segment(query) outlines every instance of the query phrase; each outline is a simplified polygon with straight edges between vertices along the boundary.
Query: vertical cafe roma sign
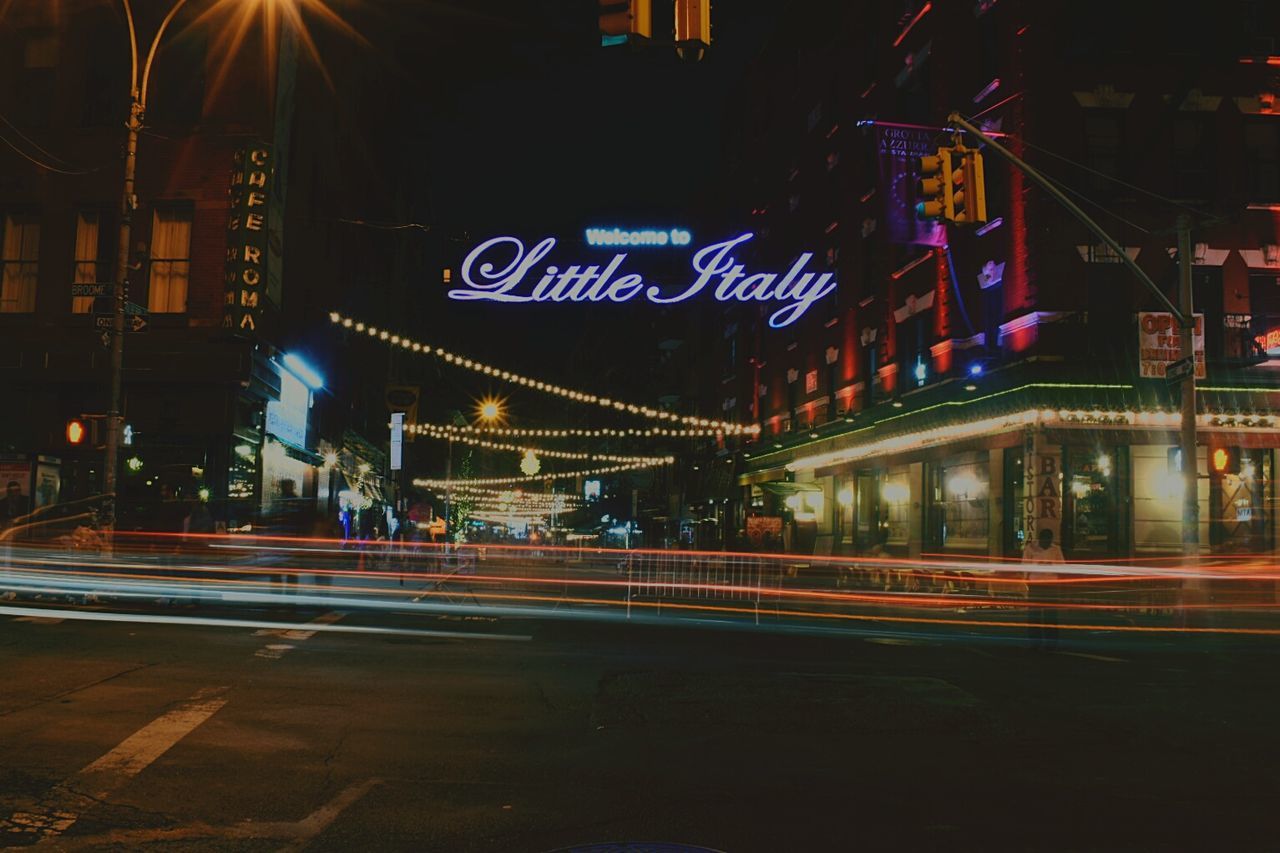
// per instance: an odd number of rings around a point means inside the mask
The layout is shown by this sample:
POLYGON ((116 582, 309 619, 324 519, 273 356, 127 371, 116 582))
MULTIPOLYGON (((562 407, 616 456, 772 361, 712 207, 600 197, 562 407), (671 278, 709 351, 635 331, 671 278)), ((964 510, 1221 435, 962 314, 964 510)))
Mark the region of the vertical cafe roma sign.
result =
POLYGON ((750 271, 736 256, 753 235, 749 233, 698 249, 693 255, 688 280, 674 284, 649 282, 640 274, 626 271, 627 252, 615 253, 607 263, 543 264, 558 242, 550 236, 527 248, 522 240, 508 236, 495 237, 476 246, 464 259, 459 272, 464 286, 447 291, 453 300, 516 303, 543 302, 602 302, 625 303, 639 298, 654 304, 678 303, 706 293, 721 302, 753 302, 776 307, 769 316, 769 325, 779 329, 796 321, 814 304, 833 292, 837 285, 834 272, 805 271, 814 254, 803 253, 784 271, 750 271))
POLYGON ((255 333, 260 322, 267 284, 268 232, 267 214, 273 165, 271 147, 265 144, 255 144, 236 152, 229 190, 230 206, 227 230, 228 242, 225 273, 224 307, 222 326, 236 334, 250 336, 255 333))

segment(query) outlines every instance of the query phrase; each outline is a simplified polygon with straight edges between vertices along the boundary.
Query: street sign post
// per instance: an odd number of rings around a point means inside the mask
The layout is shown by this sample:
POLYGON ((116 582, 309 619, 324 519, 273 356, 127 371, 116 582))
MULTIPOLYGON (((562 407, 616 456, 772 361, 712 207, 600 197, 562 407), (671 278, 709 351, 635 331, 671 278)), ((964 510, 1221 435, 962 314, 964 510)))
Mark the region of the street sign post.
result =
POLYGON ((114 291, 113 283, 73 283, 71 286, 71 297, 109 297, 113 295, 114 291))
POLYGON ((1166 366, 1165 377, 1167 382, 1171 384, 1179 384, 1194 374, 1195 364, 1194 357, 1189 356, 1170 363, 1166 366))
MULTIPOLYGON (((125 315, 125 332, 130 333, 138 333, 148 331, 148 317, 144 314, 134 314, 125 315)), ((110 314, 94 314, 94 326, 103 331, 109 333, 113 327, 114 316, 110 314)))

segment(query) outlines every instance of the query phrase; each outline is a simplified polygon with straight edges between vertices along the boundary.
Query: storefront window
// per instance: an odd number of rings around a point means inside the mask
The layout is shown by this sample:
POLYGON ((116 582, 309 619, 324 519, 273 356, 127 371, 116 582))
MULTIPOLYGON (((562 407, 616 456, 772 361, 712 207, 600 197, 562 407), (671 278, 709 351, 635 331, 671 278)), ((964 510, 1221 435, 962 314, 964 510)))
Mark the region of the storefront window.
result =
POLYGON ((909 470, 906 466, 890 469, 883 480, 880 491, 882 522, 888 531, 887 545, 891 548, 905 550, 909 543, 909 521, 910 499, 909 470))
POLYGON ((1125 550, 1121 541, 1125 525, 1121 523, 1123 503, 1118 496, 1118 483, 1127 482, 1128 453, 1125 447, 1069 447, 1064 449, 1068 481, 1064 496, 1064 515, 1063 544, 1073 557, 1089 555, 1113 555, 1125 550))
POLYGON ((855 480, 851 477, 837 479, 836 504, 836 517, 837 525, 835 533, 837 541, 843 550, 850 550, 854 541, 855 491, 855 480))
MULTIPOLYGON (((1181 474, 1171 465, 1168 445, 1135 445, 1130 448, 1132 467, 1134 552, 1139 555, 1150 554, 1177 554, 1181 549, 1183 482, 1181 474)), ((1201 527, 1200 542, 1208 542, 1208 483, 1204 447, 1198 449, 1199 492, 1201 527)))
POLYGON ((1005 497, 1003 502, 1005 539, 1004 544, 1004 556, 1016 557, 1021 555, 1026 545, 1026 539, 1024 501, 1025 496, 1024 453, 1022 447, 1005 449, 1003 469, 1005 481, 1003 493, 1005 497))
POLYGON ((988 547, 989 515, 989 472, 987 453, 971 453, 947 459, 940 465, 930 465, 929 490, 928 540, 930 547, 946 550, 985 552, 988 547))

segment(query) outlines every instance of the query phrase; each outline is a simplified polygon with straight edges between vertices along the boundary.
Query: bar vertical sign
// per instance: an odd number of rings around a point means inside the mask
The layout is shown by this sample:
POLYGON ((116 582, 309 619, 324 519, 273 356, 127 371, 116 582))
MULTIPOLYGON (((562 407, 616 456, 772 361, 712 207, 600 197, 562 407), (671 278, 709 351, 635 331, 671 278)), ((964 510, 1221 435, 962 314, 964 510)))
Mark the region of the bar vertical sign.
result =
POLYGON ((229 189, 228 247, 226 260, 223 327, 238 335, 253 336, 257 331, 265 298, 268 242, 268 207, 273 161, 271 147, 263 142, 236 151, 229 189))
POLYGON ((395 471, 402 470, 404 425, 405 413, 397 412, 391 415, 390 440, 390 470, 395 471))

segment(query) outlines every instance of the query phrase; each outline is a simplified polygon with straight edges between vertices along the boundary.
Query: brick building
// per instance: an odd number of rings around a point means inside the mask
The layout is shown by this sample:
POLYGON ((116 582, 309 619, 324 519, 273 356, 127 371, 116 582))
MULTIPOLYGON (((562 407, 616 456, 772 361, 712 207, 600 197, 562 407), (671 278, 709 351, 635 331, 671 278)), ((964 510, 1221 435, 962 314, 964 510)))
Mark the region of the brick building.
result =
POLYGON ((1209 23, 1153 14, 1146 4, 908 1, 852 4, 835 14, 794 15, 744 81, 728 141, 730 217, 755 231, 754 252, 779 264, 808 251, 838 273, 839 288, 794 325, 773 330, 755 310, 725 309, 721 324, 724 358, 709 359, 705 386, 721 393, 703 404, 761 424, 761 439, 743 447, 737 526, 749 515, 784 516, 792 548, 856 553, 887 535, 890 552, 1016 555, 1032 528, 1052 528, 1073 557, 1176 553, 1181 511, 1168 451, 1176 443, 1177 391, 1159 377, 1160 305, 1092 234, 1024 176, 987 152, 987 226, 939 230, 910 216, 912 175, 902 165, 952 139, 943 127, 951 109, 971 116, 1066 188, 1168 294, 1176 294, 1175 219, 1181 212, 1193 217, 1195 303, 1204 316, 1205 376, 1200 397, 1201 541, 1215 553, 1270 551, 1275 547, 1274 474, 1280 378, 1266 356, 1280 318, 1280 26, 1270 3, 1224 3, 1209 23), (1209 461, 1219 447, 1228 451, 1223 471, 1209 461), (1053 471, 1030 482, 1022 470, 1053 471), (1140 314, 1151 336, 1140 346, 1140 314))
MULTIPOLYGON (((208 16, 209 2, 191 2, 175 19, 156 58, 139 152, 127 299, 143 312, 125 341, 124 416, 127 427, 120 486, 122 518, 128 523, 129 507, 155 500, 163 484, 189 497, 204 489, 234 523, 289 497, 314 497, 327 483, 318 474, 320 441, 305 373, 289 369, 281 346, 289 339, 284 257, 287 246, 304 252, 313 239, 305 227, 286 230, 285 203, 291 166, 312 156, 290 143, 295 86, 310 73, 287 32, 270 51, 254 19, 239 43, 230 44, 231 8, 208 16)), ((108 339, 94 317, 110 309, 109 299, 94 299, 114 277, 129 80, 129 36, 120 3, 81 2, 9 4, 0 20, 0 138, 0 201, 3 289, 0 295, 0 390, 9 402, 0 428, 0 445, 11 467, 38 459, 64 502, 100 491, 102 430, 93 429, 84 444, 70 445, 64 434, 68 420, 108 411, 108 339)), ((135 2, 140 49, 144 52, 168 4, 135 2)))

